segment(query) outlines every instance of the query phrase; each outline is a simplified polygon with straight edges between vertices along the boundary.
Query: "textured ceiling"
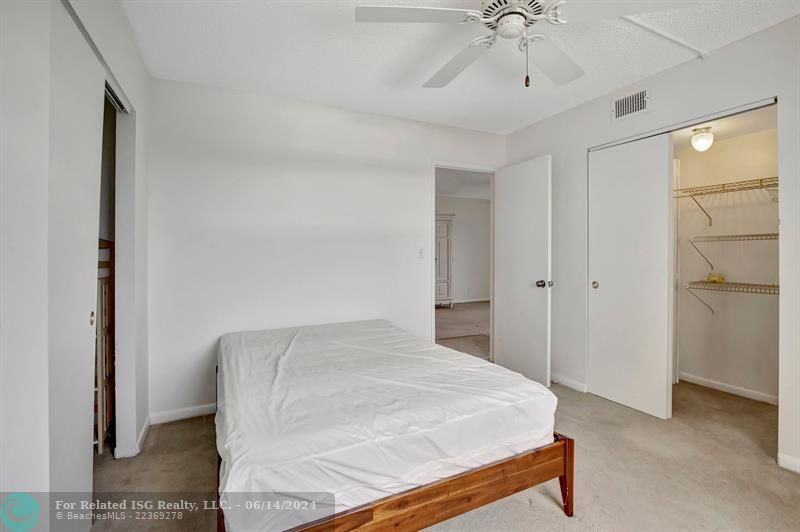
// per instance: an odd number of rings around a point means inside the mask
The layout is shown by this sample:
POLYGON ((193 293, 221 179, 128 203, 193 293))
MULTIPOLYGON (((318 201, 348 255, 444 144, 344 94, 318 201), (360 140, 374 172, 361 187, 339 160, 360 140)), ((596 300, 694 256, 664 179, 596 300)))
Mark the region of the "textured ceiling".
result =
MULTIPOLYGON (((476 24, 355 24, 354 6, 360 4, 392 4, 479 8, 479 0, 450 1, 344 0, 122 0, 150 72, 156 78, 215 86, 266 91, 276 96, 416 120, 497 133, 508 133, 696 57, 692 52, 618 18, 555 26, 539 22, 535 30, 547 34, 580 64, 587 75, 566 86, 556 87, 534 70, 534 86, 528 90, 522 85, 524 62, 513 42, 503 41, 444 89, 422 89, 422 83, 474 38, 488 32, 476 24)), ((636 17, 706 50, 712 50, 800 14, 800 0, 699 0, 697 6, 636 17)), ((646 5, 648 0, 629 0, 646 5)))

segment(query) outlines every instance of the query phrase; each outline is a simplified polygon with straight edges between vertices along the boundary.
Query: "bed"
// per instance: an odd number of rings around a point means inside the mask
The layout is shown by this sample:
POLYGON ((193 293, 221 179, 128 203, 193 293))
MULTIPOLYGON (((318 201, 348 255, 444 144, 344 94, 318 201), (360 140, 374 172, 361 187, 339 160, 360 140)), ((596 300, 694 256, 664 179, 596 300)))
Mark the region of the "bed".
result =
POLYGON ((556 398, 546 387, 484 360, 430 343, 383 320, 365 321, 227 334, 219 343, 216 430, 220 463, 218 492, 227 510, 218 512, 219 530, 287 530, 420 529, 540 483, 559 478, 565 514, 572 515, 574 441, 553 432, 556 398), (244 494, 268 494, 277 501, 290 501, 296 511, 251 511, 234 511, 231 501, 244 494), (309 512, 301 504, 315 501, 315 511, 309 512), (331 497, 317 501, 316 495, 331 497))

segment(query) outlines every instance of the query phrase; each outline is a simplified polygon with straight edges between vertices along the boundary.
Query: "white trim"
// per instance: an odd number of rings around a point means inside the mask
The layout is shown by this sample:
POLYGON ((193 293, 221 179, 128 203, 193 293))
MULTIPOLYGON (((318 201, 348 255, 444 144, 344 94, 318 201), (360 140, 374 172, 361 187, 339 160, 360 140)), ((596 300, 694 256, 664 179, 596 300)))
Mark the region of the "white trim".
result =
POLYGON ((794 472, 800 473, 800 458, 787 455, 782 453, 778 453, 777 460, 778 465, 781 467, 794 472))
POLYGON ((551 372, 551 382, 554 384, 560 384, 567 387, 583 393, 587 393, 587 388, 585 384, 580 382, 573 379, 567 378, 557 374, 551 372))
POLYGON ((143 425, 140 431, 137 441, 139 452, 143 450, 145 440, 149 432, 151 424, 151 418, 148 416, 143 425))
POLYGON ((126 448, 116 447, 113 454, 115 459, 126 458, 134 457, 138 455, 140 451, 140 449, 136 447, 132 448, 126 448))
POLYGON ((680 372, 680 379, 688 382, 721 391, 741 396, 747 398, 767 403, 774 405, 778 405, 778 397, 773 395, 746 388, 728 384, 682 372, 680 372))
POLYGON ((470 303, 485 302, 489 302, 491 298, 478 298, 476 299, 467 299, 453 300, 452 303, 455 304, 470 303))
POLYGON ((211 403, 207 404, 177 409, 158 412, 151 414, 151 420, 152 424, 158 424, 201 416, 213 414, 216 412, 216 403, 211 403))
POLYGON ((114 451, 114 457, 117 459, 135 457, 143 450, 144 442, 149 432, 151 424, 151 418, 148 416, 139 432, 137 440, 137 446, 134 448, 123 448, 117 447, 114 451))
POLYGON ((121 84, 112 71, 107 61, 100 51, 94 40, 71 4, 75 0, 61 0, 62 4, 72 19, 77 28, 84 38, 106 73, 106 80, 125 109, 123 112, 127 114, 134 110, 132 103, 123 88, 121 84))

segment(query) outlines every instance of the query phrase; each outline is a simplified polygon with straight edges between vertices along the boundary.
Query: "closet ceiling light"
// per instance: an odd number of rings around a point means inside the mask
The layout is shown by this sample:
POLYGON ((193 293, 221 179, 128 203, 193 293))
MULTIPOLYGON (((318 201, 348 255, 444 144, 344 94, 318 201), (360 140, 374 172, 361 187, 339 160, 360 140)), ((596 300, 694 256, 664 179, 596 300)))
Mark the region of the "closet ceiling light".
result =
POLYGON ((710 131, 711 127, 693 129, 694 136, 692 136, 691 143, 694 149, 699 152, 705 152, 712 147, 714 140, 714 135, 710 131))

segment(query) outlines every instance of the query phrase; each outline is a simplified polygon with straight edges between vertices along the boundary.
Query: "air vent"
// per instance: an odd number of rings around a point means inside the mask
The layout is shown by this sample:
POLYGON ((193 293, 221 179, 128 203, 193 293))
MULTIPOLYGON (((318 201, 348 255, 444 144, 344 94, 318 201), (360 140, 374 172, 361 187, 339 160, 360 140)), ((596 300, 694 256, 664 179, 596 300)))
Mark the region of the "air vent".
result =
POLYGON ((648 90, 641 90, 613 101, 611 106, 612 118, 613 121, 619 120, 643 113, 647 111, 649 107, 650 94, 648 90))

